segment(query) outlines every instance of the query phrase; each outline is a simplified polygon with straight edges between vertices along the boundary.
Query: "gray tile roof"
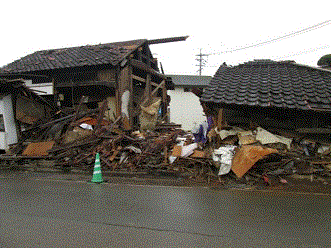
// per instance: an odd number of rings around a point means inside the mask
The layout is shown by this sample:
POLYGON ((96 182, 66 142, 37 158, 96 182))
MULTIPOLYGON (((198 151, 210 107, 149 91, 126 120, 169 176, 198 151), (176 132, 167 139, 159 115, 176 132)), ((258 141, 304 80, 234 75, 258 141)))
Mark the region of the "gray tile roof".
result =
POLYGON ((206 87, 209 83, 212 77, 211 76, 207 76, 189 75, 166 75, 172 78, 172 82, 173 82, 175 86, 181 86, 200 87, 206 87))
POLYGON ((109 64, 114 66, 118 64, 138 47, 148 40, 134 40, 132 41, 128 41, 95 45, 91 45, 58 49, 54 49, 38 51, 17 60, 1 68, 0 69, 0 74, 13 73, 22 73, 38 71, 73 67, 101 65, 105 64, 109 64))
POLYGON ((208 102, 219 103, 228 105, 232 104, 253 106, 287 108, 291 109, 312 110, 318 109, 325 110, 331 110, 331 72, 326 70, 300 65, 292 61, 255 60, 236 66, 220 66, 201 98, 202 102, 208 102))

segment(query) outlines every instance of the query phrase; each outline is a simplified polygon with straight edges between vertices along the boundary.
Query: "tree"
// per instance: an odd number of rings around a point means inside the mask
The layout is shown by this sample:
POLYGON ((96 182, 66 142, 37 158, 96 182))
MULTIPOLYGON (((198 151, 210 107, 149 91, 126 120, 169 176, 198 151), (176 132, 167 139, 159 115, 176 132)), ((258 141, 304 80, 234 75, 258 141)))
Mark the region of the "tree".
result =
POLYGON ((318 60, 317 65, 320 66, 331 66, 331 54, 328 54, 323 56, 318 60))

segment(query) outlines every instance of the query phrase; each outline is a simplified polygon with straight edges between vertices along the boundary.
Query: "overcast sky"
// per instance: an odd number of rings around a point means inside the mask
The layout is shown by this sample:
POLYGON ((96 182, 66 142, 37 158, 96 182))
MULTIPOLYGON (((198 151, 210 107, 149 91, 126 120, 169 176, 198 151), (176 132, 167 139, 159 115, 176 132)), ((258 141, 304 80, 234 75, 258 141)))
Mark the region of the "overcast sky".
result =
POLYGON ((255 59, 294 60, 298 63, 315 66, 320 57, 331 52, 331 25, 327 25, 294 37, 280 40, 269 44, 233 52, 224 52, 256 44, 284 36, 327 21, 331 20, 331 1, 293 1, 289 0, 269 1, 182 1, 178 0, 158 1, 98 1, 72 1, 68 0, 46 1, 20 1, 13 0, 2 2, 0 18, 1 27, 0 66, 4 65, 38 50, 104 43, 137 39, 153 39, 189 35, 188 41, 154 45, 150 45, 153 53, 163 65, 166 74, 197 74, 198 64, 196 55, 202 50, 202 54, 215 54, 203 58, 207 60, 203 75, 214 75, 219 65, 225 62, 229 65, 233 65, 255 59))

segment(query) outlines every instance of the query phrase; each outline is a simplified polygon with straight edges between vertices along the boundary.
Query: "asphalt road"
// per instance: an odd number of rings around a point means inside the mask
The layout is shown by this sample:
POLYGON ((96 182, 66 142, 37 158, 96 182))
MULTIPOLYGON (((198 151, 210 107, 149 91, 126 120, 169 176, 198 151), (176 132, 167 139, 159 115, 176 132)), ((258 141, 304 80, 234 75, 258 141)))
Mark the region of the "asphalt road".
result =
POLYGON ((215 191, 205 188, 197 188, 100 184, 92 184, 84 182, 56 181, 21 176, 0 176, 0 247, 192 247, 331 247, 331 197, 327 195, 301 194, 274 192, 259 192, 232 190, 215 191))

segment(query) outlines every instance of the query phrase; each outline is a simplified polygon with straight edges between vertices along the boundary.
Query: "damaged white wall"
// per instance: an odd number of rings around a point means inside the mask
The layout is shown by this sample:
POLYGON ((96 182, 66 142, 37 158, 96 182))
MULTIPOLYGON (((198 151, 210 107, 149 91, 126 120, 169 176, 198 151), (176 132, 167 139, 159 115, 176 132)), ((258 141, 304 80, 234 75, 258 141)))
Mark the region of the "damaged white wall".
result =
POLYGON ((13 109, 13 107, 11 95, 7 95, 5 96, 0 96, 0 114, 1 120, 0 118, 1 123, 0 138, 0 149, 4 150, 8 149, 8 145, 12 144, 17 143, 18 139, 17 131, 15 121, 13 109))
POLYGON ((203 109, 197 96, 191 92, 184 92, 184 87, 180 87, 176 86, 174 90, 168 90, 167 93, 171 97, 170 106, 170 122, 173 122, 177 124, 181 124, 183 130, 192 130, 196 124, 200 124, 206 120, 206 118, 204 114, 203 109))
POLYGON ((36 94, 43 95, 50 95, 54 94, 54 87, 52 82, 44 83, 32 84, 32 80, 23 80, 25 81, 25 85, 32 90, 35 91, 36 94))

